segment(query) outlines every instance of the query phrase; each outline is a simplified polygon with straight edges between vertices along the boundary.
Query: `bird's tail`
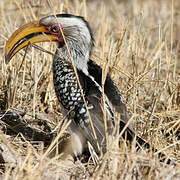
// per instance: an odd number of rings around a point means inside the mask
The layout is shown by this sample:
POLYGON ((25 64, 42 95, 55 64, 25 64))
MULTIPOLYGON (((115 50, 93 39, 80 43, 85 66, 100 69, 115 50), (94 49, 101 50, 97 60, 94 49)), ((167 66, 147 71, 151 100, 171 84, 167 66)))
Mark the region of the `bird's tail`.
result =
MULTIPOLYGON (((146 149, 150 151, 157 152, 158 150, 152 147, 151 146, 151 145, 140 137, 136 135, 135 134, 131 129, 127 127, 125 131, 124 130, 124 129, 126 125, 122 120, 120 123, 120 132, 123 131, 125 132, 122 135, 123 138, 130 142, 132 142, 134 139, 135 138, 137 152, 140 149, 146 149)), ((167 164, 171 164, 175 166, 176 164, 163 153, 159 151, 157 155, 160 160, 160 162, 165 162, 167 164)))

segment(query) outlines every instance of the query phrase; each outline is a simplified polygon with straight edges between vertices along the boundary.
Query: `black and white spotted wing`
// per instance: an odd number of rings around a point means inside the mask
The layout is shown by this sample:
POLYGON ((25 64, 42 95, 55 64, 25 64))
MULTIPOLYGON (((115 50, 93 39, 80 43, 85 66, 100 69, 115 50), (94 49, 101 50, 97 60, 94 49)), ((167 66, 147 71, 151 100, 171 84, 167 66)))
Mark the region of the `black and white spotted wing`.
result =
MULTIPOLYGON (((88 113, 84 103, 82 95, 75 75, 72 65, 68 62, 59 59, 53 62, 53 67, 54 81, 55 91, 58 99, 61 104, 66 111, 69 112, 68 118, 73 119, 74 123, 80 126, 83 130, 84 135, 88 141, 92 144, 96 151, 98 152, 97 143, 98 140, 99 146, 103 146, 103 151, 105 151, 105 146, 106 142, 105 137, 105 131, 103 118, 102 101, 102 93, 97 85, 90 77, 85 75, 82 71, 78 71, 78 74, 80 82, 88 108, 92 122, 93 122, 94 127, 97 138, 95 141, 95 139, 91 125, 90 125, 88 113)), ((112 127, 113 119, 113 114, 109 105, 107 101, 106 103, 108 118, 108 127, 112 127)))

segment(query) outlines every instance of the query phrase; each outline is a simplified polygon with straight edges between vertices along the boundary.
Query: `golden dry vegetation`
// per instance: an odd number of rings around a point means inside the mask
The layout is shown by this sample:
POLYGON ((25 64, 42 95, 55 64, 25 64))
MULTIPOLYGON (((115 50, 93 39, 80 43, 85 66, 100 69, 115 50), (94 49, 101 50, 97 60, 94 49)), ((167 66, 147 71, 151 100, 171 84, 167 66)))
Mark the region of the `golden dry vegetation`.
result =
MULTIPOLYGON (((145 151, 135 152, 134 148, 129 148, 122 142, 120 148, 114 147, 109 149, 109 152, 95 165, 92 160, 85 162, 78 160, 74 162, 71 156, 63 160, 58 153, 50 157, 49 153, 54 145, 44 148, 42 141, 33 141, 25 135, 21 133, 11 133, 7 125, 0 120, 1 127, 0 134, 0 144, 6 146, 8 153, 6 167, 1 169, 1 179, 9 179, 73 179, 155 179, 180 179, 180 168, 179 164, 180 158, 180 149, 179 145, 180 141, 179 129, 180 121, 180 40, 180 2, 177 0, 114 0, 110 1, 82 0, 73 1, 69 0, 0 0, 0 111, 3 112, 9 110, 20 112, 25 111, 23 118, 24 125, 36 128, 41 131, 46 131, 44 121, 53 132, 57 133, 58 138, 62 138, 65 132, 64 126, 62 123, 63 118, 54 91, 51 68, 52 56, 33 47, 29 47, 26 53, 26 58, 23 59, 26 50, 21 50, 12 60, 7 66, 4 61, 4 49, 6 41, 17 28, 24 24, 33 20, 37 20, 47 15, 59 13, 69 13, 83 16, 88 20, 93 31, 95 42, 95 46, 91 57, 95 62, 108 70, 111 76, 117 85, 125 100, 129 109, 132 113, 132 118, 137 134, 146 140, 154 147, 163 152, 177 163, 177 166, 173 168, 160 162, 154 153, 145 151)), ((56 44, 50 43, 37 44, 50 52, 55 52, 56 44)), ((4 118, 2 112, 0 118, 4 118)))

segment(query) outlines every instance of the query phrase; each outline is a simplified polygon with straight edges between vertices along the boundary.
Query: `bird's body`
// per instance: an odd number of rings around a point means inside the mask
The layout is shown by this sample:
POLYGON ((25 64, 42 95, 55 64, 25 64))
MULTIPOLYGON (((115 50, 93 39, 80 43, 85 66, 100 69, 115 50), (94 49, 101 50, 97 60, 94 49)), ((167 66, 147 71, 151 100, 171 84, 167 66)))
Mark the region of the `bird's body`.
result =
MULTIPOLYGON (((105 130, 103 118, 102 99, 102 94, 100 85, 95 81, 93 77, 89 77, 81 70, 77 70, 78 77, 80 81, 80 85, 84 93, 82 94, 74 71, 71 63, 57 56, 53 60, 53 74, 54 84, 56 95, 60 103, 62 110, 63 114, 67 119, 72 121, 68 128, 72 138, 72 148, 75 155, 82 154, 84 147, 86 147, 88 141, 90 142, 97 152, 99 152, 98 145, 100 146, 103 152, 105 152, 105 130), (89 118, 89 115, 92 121, 95 131, 96 136, 93 133, 89 118), (97 136, 97 143, 94 137, 97 136), (86 101, 84 103, 83 95, 86 101), (88 110, 89 114, 88 116, 88 110)), ((113 114, 110 106, 106 96, 107 117, 107 121, 109 125, 113 122, 113 114)))
MULTIPOLYGON (((55 55, 53 59, 53 75, 55 92, 61 106, 64 117, 68 120, 71 120, 68 130, 72 138, 72 148, 75 156, 80 155, 87 146, 88 141, 91 144, 97 153, 102 152, 106 152, 106 134, 112 136, 118 132, 121 132, 130 118, 130 116, 122 97, 118 89, 108 74, 104 85, 105 101, 103 101, 102 94, 102 69, 94 62, 90 60, 90 56, 93 45, 93 37, 89 26, 83 17, 66 14, 60 14, 46 17, 37 22, 33 22, 25 25, 15 32, 8 41, 6 47, 6 62, 8 62, 19 50, 28 45, 28 41, 32 43, 46 41, 55 41, 59 44, 55 55), (113 108, 120 113, 120 118, 121 120, 120 125, 118 128, 113 112, 113 108), (106 117, 107 129, 105 128, 104 117, 106 117), (78 71, 76 75, 74 68, 78 71)), ((130 125, 122 135, 122 137, 130 141, 134 140, 135 134, 132 127, 130 125)), ((137 136, 136 138, 137 142, 136 147, 144 146, 149 149, 150 145, 144 141, 144 140, 137 136)), ((163 154, 159 153, 160 158, 163 154)))
MULTIPOLYGON (((67 119, 72 120, 71 124, 68 128, 72 138, 72 148, 75 155, 82 154, 83 150, 87 145, 87 141, 91 143, 94 148, 96 152, 106 152, 106 146, 105 129, 103 117, 102 92, 101 88, 102 70, 97 64, 93 63, 89 58, 93 44, 93 39, 91 31, 88 24, 82 17, 70 15, 62 15, 57 15, 63 29, 67 44, 61 42, 59 46, 53 59, 53 75, 55 91, 58 99, 61 105, 62 110, 64 115, 67 119), (71 56, 77 69, 77 73, 83 92, 81 92, 71 61, 71 56), (93 128, 91 124, 89 118, 91 118, 93 126, 93 128), (84 102, 83 95, 84 97, 86 102, 84 102), (69 33, 72 31, 74 33, 69 33)), ((119 96, 118 102, 121 102, 122 98, 117 88, 113 83, 113 82, 109 76, 109 81, 108 87, 105 88, 105 109, 107 116, 107 120, 108 128, 111 129, 114 124, 114 119, 113 115, 112 108, 106 95, 106 91, 110 89, 110 88, 117 91, 112 91, 108 94, 110 99, 119 96)), ((48 21, 48 17, 40 21, 41 25, 52 23, 52 21, 48 21)))

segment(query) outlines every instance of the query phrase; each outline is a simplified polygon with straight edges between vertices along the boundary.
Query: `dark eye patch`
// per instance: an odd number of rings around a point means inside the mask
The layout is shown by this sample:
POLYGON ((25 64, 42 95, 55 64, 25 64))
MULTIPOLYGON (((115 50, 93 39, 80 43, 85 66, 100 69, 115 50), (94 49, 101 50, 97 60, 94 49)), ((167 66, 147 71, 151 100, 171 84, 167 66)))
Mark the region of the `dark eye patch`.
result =
POLYGON ((57 33, 59 32, 59 27, 57 26, 53 26, 53 28, 52 26, 50 30, 52 31, 50 32, 57 33))

